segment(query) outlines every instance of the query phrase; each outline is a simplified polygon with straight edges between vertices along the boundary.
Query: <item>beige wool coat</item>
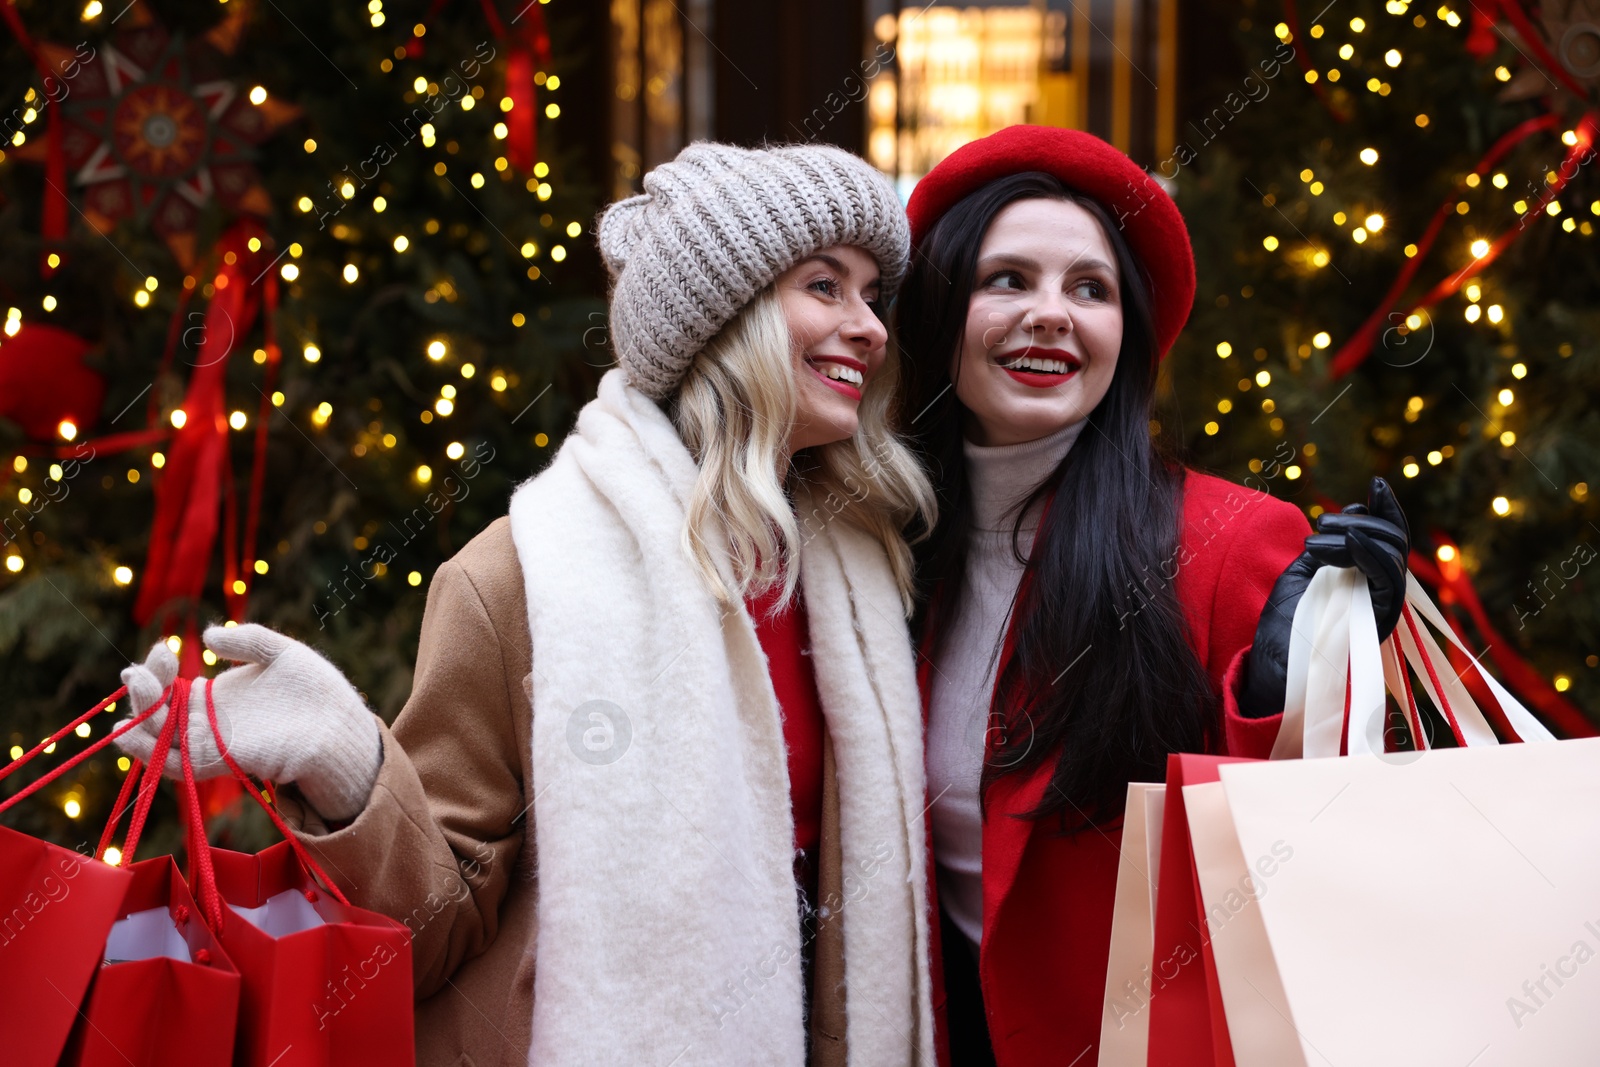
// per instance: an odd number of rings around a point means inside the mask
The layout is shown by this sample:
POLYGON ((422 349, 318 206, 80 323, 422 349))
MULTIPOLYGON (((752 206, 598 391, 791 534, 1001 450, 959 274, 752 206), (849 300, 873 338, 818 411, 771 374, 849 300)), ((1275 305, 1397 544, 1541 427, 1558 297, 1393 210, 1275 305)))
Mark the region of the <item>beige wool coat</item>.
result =
MULTIPOLYGON (((507 516, 495 521, 438 570, 429 587, 411 695, 392 727, 381 726, 383 762, 371 799, 353 823, 331 830, 289 785, 279 792, 281 809, 291 828, 355 904, 403 921, 412 932, 418 1067, 525 1067, 531 1042, 536 932, 534 849, 528 833, 531 804, 532 655, 526 594, 507 516)), ((810 1022, 812 1067, 842 1067, 846 1061, 843 938, 837 911, 817 926, 810 1022)), ((838 785, 830 742, 825 740, 823 814, 818 900, 842 899, 838 785)))

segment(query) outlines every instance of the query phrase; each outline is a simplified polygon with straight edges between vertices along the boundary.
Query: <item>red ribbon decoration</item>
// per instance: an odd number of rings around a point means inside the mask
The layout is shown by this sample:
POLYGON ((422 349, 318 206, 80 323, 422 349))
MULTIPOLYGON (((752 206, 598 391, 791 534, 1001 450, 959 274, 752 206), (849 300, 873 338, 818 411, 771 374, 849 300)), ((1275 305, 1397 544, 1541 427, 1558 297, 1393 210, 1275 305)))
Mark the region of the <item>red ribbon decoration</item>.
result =
MULTIPOLYGON (((515 170, 530 171, 537 161, 537 112, 536 71, 548 67, 551 60, 551 45, 541 3, 536 0, 527 4, 512 20, 512 25, 521 24, 514 32, 508 28, 491 0, 479 0, 484 17, 496 39, 510 47, 505 76, 504 96, 512 101, 512 109, 503 116, 507 127, 507 160, 515 170)), ((448 0, 433 0, 420 25, 432 23, 448 0)), ((414 35, 405 46, 407 55, 414 58, 423 54, 422 38, 414 35)))
MULTIPOLYGON (((1297 9, 1295 0, 1284 0, 1284 21, 1289 30, 1291 47, 1293 48, 1297 62, 1308 73, 1313 69, 1299 30, 1297 9)), ((1310 83, 1310 88, 1328 113, 1337 121, 1342 123, 1348 121, 1348 116, 1334 108, 1320 80, 1310 83)))
POLYGON ((135 622, 148 624, 160 609, 174 599, 196 600, 200 595, 216 535, 226 463, 228 425, 223 390, 227 360, 240 336, 250 329, 259 308, 258 292, 245 271, 246 262, 254 258, 246 248, 247 238, 260 232, 255 224, 244 220, 230 228, 218 243, 220 269, 214 281, 215 294, 206 312, 197 363, 183 400, 184 425, 178 428, 162 478, 155 488, 156 505, 145 571, 134 610, 135 622))
MULTIPOLYGON (((47 278, 57 269, 48 262, 51 251, 64 251, 68 230, 68 207, 66 167, 62 138, 62 123, 46 94, 39 110, 49 110, 47 132, 47 147, 45 176, 46 188, 43 192, 41 230, 44 247, 41 252, 41 274, 47 278)), ((27 31, 21 18, 9 0, 0 0, 0 15, 35 66, 46 79, 59 78, 60 72, 52 69, 27 31)))
MULTIPOLYGON (((1359 366, 1368 356, 1386 322, 1403 321, 1406 315, 1393 315, 1391 310, 1414 278, 1446 221, 1452 216, 1461 194, 1459 188, 1436 211, 1423 235, 1417 242, 1417 252, 1404 266, 1378 306, 1334 356, 1329 365, 1330 380, 1336 380, 1359 366)), ((1536 133, 1558 128, 1559 116, 1548 114, 1522 122, 1501 136, 1479 161, 1472 172, 1481 179, 1516 146, 1536 133)), ((1469 263, 1467 267, 1433 290, 1412 308, 1412 312, 1432 304, 1455 291, 1467 276, 1491 262, 1514 238, 1519 229, 1502 235, 1486 255, 1469 263)), ((1559 192, 1566 182, 1558 176, 1558 182, 1533 211, 1542 211, 1544 203, 1559 192)), ((1586 117, 1591 134, 1593 120, 1586 117)))

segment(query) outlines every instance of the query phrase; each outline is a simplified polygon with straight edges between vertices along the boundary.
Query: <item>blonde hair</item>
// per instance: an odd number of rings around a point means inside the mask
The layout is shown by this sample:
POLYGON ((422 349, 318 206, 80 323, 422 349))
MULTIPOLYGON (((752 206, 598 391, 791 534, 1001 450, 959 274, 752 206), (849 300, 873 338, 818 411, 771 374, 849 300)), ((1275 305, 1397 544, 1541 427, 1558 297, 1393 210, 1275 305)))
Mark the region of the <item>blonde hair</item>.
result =
POLYGON ((935 491, 919 463, 896 435, 891 415, 899 381, 898 356, 892 343, 884 365, 863 392, 856 432, 848 439, 800 450, 780 474, 779 466, 797 413, 794 347, 777 291, 768 285, 696 354, 678 391, 668 400, 667 411, 700 468, 688 508, 682 542, 720 603, 730 603, 734 592, 746 600, 782 582, 781 604, 789 604, 798 583, 797 557, 804 541, 795 508, 803 490, 813 503, 813 522, 846 521, 876 538, 883 545, 908 618, 914 605, 912 553, 902 532, 916 518, 923 532, 932 528, 936 518, 935 491), (737 587, 729 591, 716 569, 712 544, 725 539, 737 587))

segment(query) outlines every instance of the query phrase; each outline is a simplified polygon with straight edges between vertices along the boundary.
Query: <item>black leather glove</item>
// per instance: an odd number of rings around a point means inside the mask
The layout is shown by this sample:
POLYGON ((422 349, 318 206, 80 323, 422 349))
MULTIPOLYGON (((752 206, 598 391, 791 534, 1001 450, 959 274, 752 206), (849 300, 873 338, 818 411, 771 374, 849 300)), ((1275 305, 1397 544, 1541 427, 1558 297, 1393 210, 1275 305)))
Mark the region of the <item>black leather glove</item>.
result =
POLYGON ((1400 620, 1405 598, 1409 538, 1408 525, 1388 482, 1375 476, 1370 483, 1368 505, 1352 504, 1339 513, 1319 516, 1318 531, 1307 538, 1304 551, 1281 573, 1262 612, 1246 668, 1246 678, 1239 701, 1240 713, 1249 718, 1269 717, 1283 711, 1292 620, 1299 601, 1317 570, 1323 566, 1358 567, 1367 578, 1381 641, 1389 636, 1400 620))

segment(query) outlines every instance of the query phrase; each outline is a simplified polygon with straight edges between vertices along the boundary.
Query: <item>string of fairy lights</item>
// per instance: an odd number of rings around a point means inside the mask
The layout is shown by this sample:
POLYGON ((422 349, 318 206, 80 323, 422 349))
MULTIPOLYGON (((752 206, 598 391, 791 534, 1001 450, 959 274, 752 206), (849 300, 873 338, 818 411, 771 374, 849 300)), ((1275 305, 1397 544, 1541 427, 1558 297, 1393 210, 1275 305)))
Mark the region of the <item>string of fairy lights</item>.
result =
MULTIPOLYGON (((1323 70, 1309 69, 1303 74, 1307 84, 1363 81, 1365 90, 1383 98, 1395 88, 1388 79, 1402 74, 1407 57, 1400 48, 1386 48, 1371 61, 1362 60, 1360 43, 1369 26, 1364 18, 1352 17, 1347 23, 1351 38, 1339 44, 1323 70)), ((1459 217, 1510 212, 1512 222, 1527 216, 1530 198, 1506 193, 1514 178, 1498 169, 1485 180, 1473 172, 1461 177, 1464 189, 1453 211, 1459 217)), ((1479 406, 1487 415, 1483 432, 1507 449, 1516 445, 1517 384, 1529 374, 1528 362, 1519 359, 1508 367, 1511 380, 1494 388, 1479 406)), ((1491 280, 1473 275, 1456 293, 1465 323, 1510 335, 1511 326, 1505 306, 1493 299, 1491 280)), ((1269 232, 1260 238, 1266 253, 1280 253, 1289 264, 1307 275, 1331 264, 1333 243, 1303 236, 1298 241, 1269 232)), ((1332 212, 1331 221, 1354 245, 1384 244, 1386 219, 1379 205, 1356 203, 1332 212)), ((1405 479, 1419 478, 1426 467, 1440 467, 1458 453, 1455 445, 1443 444, 1420 455, 1404 455, 1400 470, 1405 479)), ((1491 253, 1491 241, 1466 223, 1462 246, 1464 269, 1471 269, 1491 253)), ((1410 0, 1388 0, 1385 11, 1423 31, 1431 25, 1426 15, 1412 12, 1410 0)), ((1500 519, 1523 515, 1524 503, 1506 495, 1496 495, 1487 503, 1488 511, 1500 519)), ((1332 345, 1331 332, 1319 329, 1294 349, 1299 361, 1332 345)), ((1298 173, 1303 192, 1313 199, 1335 195, 1309 166, 1298 173)), ((1263 367, 1237 379, 1238 392, 1265 391, 1272 382, 1272 373, 1263 367)), ((1216 403, 1217 417, 1204 424, 1204 434, 1214 436, 1223 431, 1222 418, 1242 405, 1225 396, 1216 403)), ((1564 232, 1585 239, 1595 234, 1595 222, 1568 214, 1559 225, 1564 232)), ((1285 425, 1271 396, 1262 396, 1259 406, 1273 433, 1281 433, 1285 425)), ((1406 423, 1417 423, 1428 401, 1418 394, 1407 398, 1402 416, 1406 423)), ((1462 16, 1445 3, 1434 12, 1436 20, 1454 29, 1462 25, 1462 16)), ((1460 563, 1463 549, 1447 544, 1437 547, 1436 556, 1443 565, 1460 563)), ((1427 325, 1425 315, 1412 312, 1397 330, 1402 337, 1427 325)), ((1554 166, 1547 166, 1526 188, 1555 185, 1559 177, 1554 166)), ((1356 157, 1369 168, 1380 164, 1380 151, 1368 145, 1356 157)), ((1590 486, 1579 480, 1566 489, 1574 502, 1586 501, 1590 486)), ((1215 343, 1216 356, 1226 361, 1235 355, 1235 342, 1224 339, 1215 343)), ((1569 691, 1573 679, 1563 671, 1551 679, 1557 692, 1569 691)), ((1301 462, 1282 467, 1285 478, 1296 481, 1305 474, 1301 462)), ((1295 37, 1286 22, 1274 27, 1276 38, 1291 44, 1295 37)), ((1563 215, 1561 200, 1552 197, 1543 209, 1552 218, 1563 215)), ((1514 74, 1503 64, 1492 72, 1497 82, 1509 82, 1514 74)), ((1318 446, 1310 441, 1299 450, 1305 461, 1314 461, 1318 446)), ((1327 39, 1330 31, 1320 23, 1309 28, 1313 40, 1327 39)), ((1577 129, 1564 131, 1560 141, 1570 148, 1578 143, 1577 129)), ((1399 250, 1407 260, 1419 255, 1418 245, 1409 242, 1399 250)), ((1419 130, 1430 126, 1431 116, 1419 112, 1412 121, 1419 130)), ((1573 356, 1573 344, 1560 343, 1556 353, 1562 360, 1573 356)), ((1257 363, 1269 359, 1268 348, 1256 346, 1251 355, 1257 363)), ((1261 198, 1267 207, 1276 205, 1279 198, 1270 191, 1261 198)), ((1591 216, 1600 216, 1600 199, 1587 207, 1591 216)), ((1250 470, 1261 473, 1262 460, 1251 459, 1250 470)), ((1325 510, 1315 504, 1309 510, 1313 520, 1325 510)), ((1589 655, 1586 664, 1600 667, 1600 657, 1589 655)), ((1248 300, 1254 289, 1246 285, 1240 294, 1248 300)))
MULTIPOLYGON (((481 384, 492 397, 503 397, 517 388, 520 376, 512 368, 482 367, 472 358, 458 358, 448 335, 424 337, 417 354, 429 368, 454 367, 429 403, 411 415, 423 426, 451 418, 461 400, 461 391, 481 384)), ((416 131, 421 150, 439 154, 429 170, 443 179, 455 168, 468 170, 466 185, 481 190, 491 179, 511 183, 518 179, 505 153, 496 151, 487 166, 471 167, 468 149, 446 133, 452 101, 428 107, 434 118, 416 131)), ((540 233, 526 235, 516 247, 529 281, 540 281, 553 264, 562 264, 570 253, 564 241, 581 237, 585 226, 575 218, 563 224, 546 211, 538 217, 540 233)), ((348 446, 353 457, 375 456, 400 447, 399 437, 375 417, 348 446)), ((294 302, 310 279, 304 269, 306 250, 300 241, 289 242, 277 271, 287 288, 286 305, 294 302)), ((474 85, 452 102, 462 113, 493 106, 507 119, 517 105, 509 95, 491 101, 482 85, 474 85)), ((332 401, 312 399, 294 416, 312 435, 327 434, 334 412, 332 401)), ((554 196, 550 164, 538 160, 522 181, 523 193, 542 204, 554 196)), ((19 484, 15 500, 25 507, 48 493, 42 481, 63 482, 67 477, 60 463, 38 464, 41 479, 35 485, 19 484)), ((560 76, 539 69, 532 80, 543 92, 542 117, 553 121, 561 115, 560 101, 549 98, 561 88, 560 76)), ((408 107, 442 92, 440 82, 416 73, 399 94, 408 107)), ((69 819, 83 817, 86 792, 80 781, 55 794, 55 802, 69 819)), ((137 280, 128 297, 136 309, 152 308, 163 280, 152 274, 137 280)), ((359 207, 367 191, 339 172, 327 182, 347 207, 359 207)), ((396 225, 383 235, 383 243, 399 257, 417 250, 419 237, 396 225)), ((180 282, 184 290, 209 299, 228 281, 222 273, 207 282, 187 273, 180 282)), ((452 279, 442 272, 422 294, 427 304, 458 299, 452 279)), ((135 582, 135 569, 124 561, 104 560, 104 572, 111 586, 126 587, 135 582)), ((21 546, 13 541, 5 551, 0 581, 23 572, 28 563, 21 546)), ((345 287, 359 288, 365 276, 354 247, 336 276, 345 287)), ((318 365, 324 355, 318 338, 308 334, 293 341, 306 367, 318 365)), ((367 224, 381 227, 390 204, 380 191, 366 200, 367 224)), ((411 60, 403 44, 377 63, 382 74, 398 74, 411 60)), ((40 90, 30 87, 24 94, 23 127, 40 120, 40 90)), ((362 236, 354 225, 339 221, 329 228, 333 239, 355 246, 362 236)), ((434 481, 434 463, 420 462, 410 472, 410 482, 420 490, 434 481)), ((256 416, 241 408, 228 413, 227 426, 234 432, 249 430, 256 416)), ((10 306, 1 329, 7 337, 15 337, 24 324, 24 311, 10 306)), ((387 23, 382 0, 368 0, 368 21, 376 31, 387 23)), ((440 450, 447 461, 459 460, 467 453, 464 441, 449 438, 440 450)), ((94 24, 106 12, 99 0, 89 0, 80 13, 83 23, 94 24)), ((177 405, 160 416, 176 430, 184 428, 190 414, 177 405)), ((60 443, 75 442, 81 429, 68 418, 56 427, 60 443)), ((312 194, 296 196, 292 206, 303 218, 318 209, 312 194)), ((257 107, 267 105, 271 90, 259 84, 250 89, 246 98, 257 107)), ((490 129, 492 151, 511 134, 503 118, 490 129)), ((35 467, 20 453, 10 460, 14 474, 22 477, 35 467)), ((258 577, 270 573, 269 560, 259 558, 243 563, 258 577)), ((159 449, 148 454, 148 470, 161 471, 168 459, 159 449)), ((439 218, 428 218, 421 228, 431 238, 445 230, 439 218)), ((46 317, 58 309, 57 297, 45 293, 40 304, 46 317)), ((366 550, 375 522, 353 540, 354 549, 366 550)), ((137 485, 146 473, 135 463, 122 476, 137 485)), ((309 135, 299 145, 305 155, 315 155, 320 145, 309 135)), ((289 397, 279 388, 270 397, 273 407, 285 409, 289 397)), ((524 328, 529 316, 518 310, 509 317, 513 328, 524 328)), ((408 586, 421 586, 425 576, 413 569, 404 576, 408 586)), ((251 353, 254 364, 266 364, 268 352, 260 346, 251 353)), ((531 440, 540 449, 549 445, 548 434, 537 432, 531 440)), ((91 721, 77 727, 76 736, 86 738, 94 732, 91 721)), ((28 134, 20 127, 12 137, 13 146, 25 144, 28 134)), ((180 636, 164 638, 175 654, 183 648, 180 636)), ((410 29, 414 38, 426 37, 427 26, 419 22, 410 29)), ((22 744, 11 744, 8 753, 13 761, 25 753, 22 744)), ((252 253, 262 251, 261 238, 251 238, 247 246, 252 253)), ((119 755, 115 766, 126 774, 130 759, 119 755)), ((373 577, 381 579, 389 568, 377 561, 373 577)), ((231 591, 242 595, 249 587, 239 578, 231 591)), ((218 661, 208 648, 201 656, 209 667, 218 661)), ((110 849, 106 861, 120 863, 120 852, 110 849)), ((320 520, 312 528, 320 536, 328 527, 320 520)), ((34 546, 44 544, 43 533, 33 532, 34 546)), ((109 489, 115 481, 108 473, 100 482, 109 489)), ((60 266, 60 257, 52 253, 49 266, 60 266)), ((548 319, 549 309, 541 306, 536 313, 548 319)), ((111 703, 105 714, 115 714, 117 703, 111 703)), ((0 165, 7 159, 0 147, 0 165)))

